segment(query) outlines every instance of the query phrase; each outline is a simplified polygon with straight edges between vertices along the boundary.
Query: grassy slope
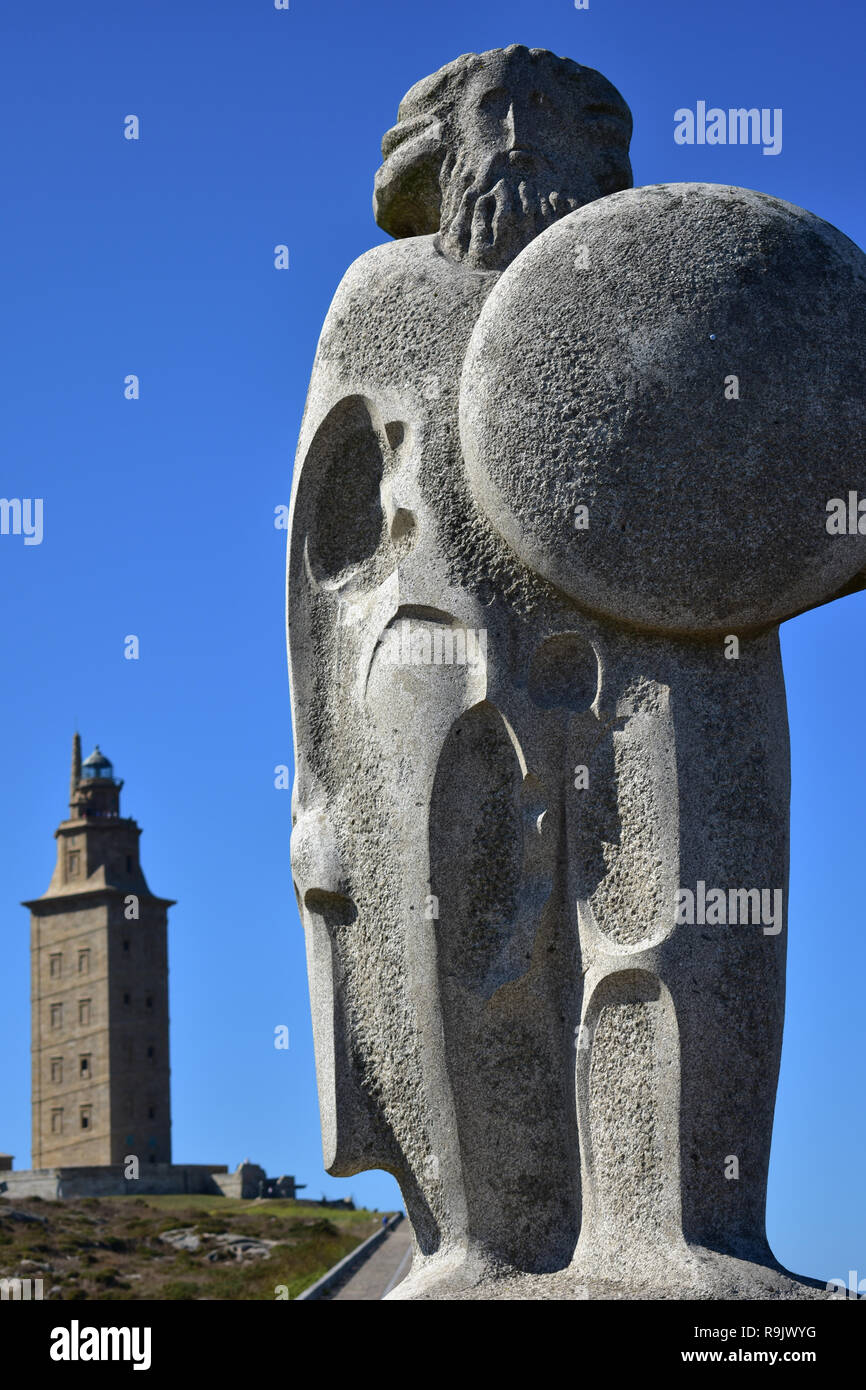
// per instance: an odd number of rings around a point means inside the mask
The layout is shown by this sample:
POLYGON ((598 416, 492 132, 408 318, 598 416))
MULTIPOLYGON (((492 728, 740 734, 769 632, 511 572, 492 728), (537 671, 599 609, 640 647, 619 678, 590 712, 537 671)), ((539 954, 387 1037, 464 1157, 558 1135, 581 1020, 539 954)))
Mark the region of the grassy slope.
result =
POLYGON ((347 1211, 287 1200, 245 1201, 219 1197, 181 1195, 76 1199, 53 1202, 32 1199, 0 1200, 0 1277, 42 1278, 45 1297, 75 1300, 205 1299, 275 1300, 279 1285, 288 1289, 278 1296, 293 1298, 380 1226, 382 1216, 365 1211, 347 1211), (215 1247, 205 1236, 220 1232, 277 1240, 269 1256, 211 1263, 206 1254, 215 1247), (159 1238, 163 1231, 191 1226, 204 1239, 197 1252, 177 1251, 159 1238), (15 1220, 13 1211, 40 1217, 39 1221, 15 1220), (21 1265, 22 1260, 35 1262, 41 1269, 21 1265))

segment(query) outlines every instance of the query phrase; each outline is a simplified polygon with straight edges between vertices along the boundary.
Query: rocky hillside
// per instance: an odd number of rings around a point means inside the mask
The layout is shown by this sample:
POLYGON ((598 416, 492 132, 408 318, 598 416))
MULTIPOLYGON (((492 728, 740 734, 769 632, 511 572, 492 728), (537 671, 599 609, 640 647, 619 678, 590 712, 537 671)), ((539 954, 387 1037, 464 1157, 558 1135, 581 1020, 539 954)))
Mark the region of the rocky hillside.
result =
POLYGON ((329 1208, 298 1201, 273 1199, 245 1201, 209 1196, 151 1196, 58 1201, 0 1200, 0 1279, 42 1280, 43 1298, 118 1300, 270 1300, 294 1297, 381 1225, 380 1214, 329 1208))

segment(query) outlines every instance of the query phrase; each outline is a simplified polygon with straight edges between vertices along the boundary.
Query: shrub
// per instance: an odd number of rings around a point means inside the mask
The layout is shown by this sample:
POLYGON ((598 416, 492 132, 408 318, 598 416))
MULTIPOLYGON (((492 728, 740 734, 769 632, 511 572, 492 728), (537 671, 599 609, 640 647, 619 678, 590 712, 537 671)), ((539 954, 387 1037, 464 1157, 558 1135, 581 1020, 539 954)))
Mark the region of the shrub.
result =
POLYGON ((166 1300, 183 1301, 195 1300, 200 1294, 199 1286, 189 1281, 167 1281, 159 1291, 159 1297, 166 1300))

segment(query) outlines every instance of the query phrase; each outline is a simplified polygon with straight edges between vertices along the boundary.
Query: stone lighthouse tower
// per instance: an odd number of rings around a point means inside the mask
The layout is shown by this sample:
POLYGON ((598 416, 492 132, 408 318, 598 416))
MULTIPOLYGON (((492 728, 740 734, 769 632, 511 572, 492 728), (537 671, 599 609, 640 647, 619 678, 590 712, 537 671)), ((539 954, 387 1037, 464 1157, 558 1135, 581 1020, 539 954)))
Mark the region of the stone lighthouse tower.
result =
POLYGON ((55 831, 58 848, 55 871, 45 895, 23 904, 31 911, 32 1082, 32 1168, 118 1164, 135 1154, 141 1165, 171 1162, 167 930, 167 911, 173 901, 151 894, 140 865, 138 824, 120 814, 121 783, 98 746, 82 764, 80 739, 76 732, 73 742, 69 816, 55 831))

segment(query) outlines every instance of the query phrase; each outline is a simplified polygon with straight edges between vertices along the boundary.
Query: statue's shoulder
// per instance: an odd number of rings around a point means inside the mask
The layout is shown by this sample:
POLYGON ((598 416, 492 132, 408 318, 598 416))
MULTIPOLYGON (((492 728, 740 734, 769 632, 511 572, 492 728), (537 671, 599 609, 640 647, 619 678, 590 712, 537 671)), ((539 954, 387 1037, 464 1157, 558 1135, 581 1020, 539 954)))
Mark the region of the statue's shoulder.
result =
POLYGON ((340 400, 351 395, 363 395, 380 402, 399 388, 405 393, 413 381, 417 387, 430 375, 451 376, 458 372, 468 338, 483 301, 496 277, 484 272, 470 271, 446 258, 438 248, 435 235, 400 239, 372 248, 350 265, 337 289, 322 328, 315 357, 299 443, 299 456, 303 457, 317 429, 340 400))
POLYGON ((350 265, 337 288, 329 313, 342 312, 360 306, 377 308, 392 293, 415 289, 421 292, 431 279, 440 279, 454 270, 436 248, 436 238, 431 235, 396 240, 371 248, 350 265))
POLYGON ((382 380, 391 376, 391 369, 386 362, 387 346, 403 338, 395 329, 412 317, 412 306, 429 294, 424 288, 432 275, 443 273, 438 266, 443 261, 432 236, 393 240, 366 251, 349 266, 336 290, 319 336, 299 440, 298 457, 303 457, 316 431, 336 402, 348 394, 376 394, 382 380))
POLYGON ((379 355, 388 344, 395 352, 408 350, 407 338, 425 341, 444 335, 456 352, 468 332, 498 275, 457 264, 440 251, 436 235, 399 239, 368 250, 348 268, 335 294, 323 326, 318 353, 319 361, 334 354, 344 358, 348 345, 356 353, 364 354, 365 344, 374 344, 379 355))

